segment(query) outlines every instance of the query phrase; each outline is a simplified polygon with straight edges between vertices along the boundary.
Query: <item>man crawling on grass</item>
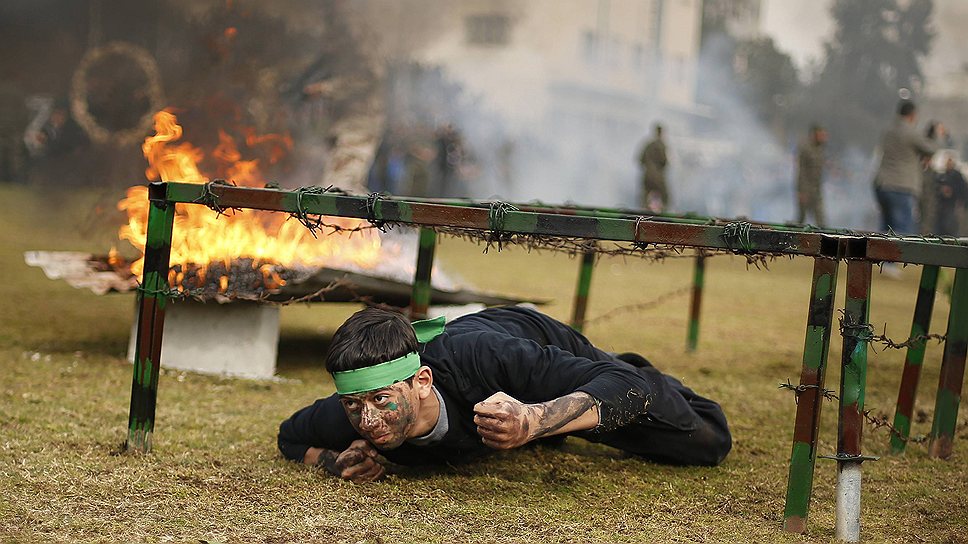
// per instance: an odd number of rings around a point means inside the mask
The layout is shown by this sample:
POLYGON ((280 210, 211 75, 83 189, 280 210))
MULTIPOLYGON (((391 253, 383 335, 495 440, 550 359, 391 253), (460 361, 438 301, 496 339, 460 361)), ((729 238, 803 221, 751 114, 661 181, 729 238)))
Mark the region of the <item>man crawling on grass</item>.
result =
POLYGON ((355 482, 378 480, 385 473, 384 459, 398 465, 460 463, 495 450, 507 450, 556 435, 578 436, 654 462, 682 465, 718 465, 731 449, 731 437, 720 405, 698 395, 677 380, 661 373, 639 354, 613 354, 597 349, 582 335, 566 325, 528 308, 509 307, 483 310, 445 324, 442 318, 412 324, 399 314, 371 308, 357 312, 335 331, 325 365, 333 376, 337 393, 302 409, 281 424, 277 444, 287 459, 325 467, 330 473, 355 482))

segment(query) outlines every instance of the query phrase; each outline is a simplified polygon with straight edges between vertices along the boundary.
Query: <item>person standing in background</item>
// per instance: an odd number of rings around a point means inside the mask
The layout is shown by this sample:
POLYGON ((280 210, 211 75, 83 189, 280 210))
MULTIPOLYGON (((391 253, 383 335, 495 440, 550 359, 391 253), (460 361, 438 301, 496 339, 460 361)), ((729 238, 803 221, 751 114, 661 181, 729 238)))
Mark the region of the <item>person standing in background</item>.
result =
POLYGON ((916 108, 914 102, 902 101, 898 108, 898 116, 895 122, 883 135, 881 141, 881 160, 874 182, 875 193, 882 215, 882 231, 900 234, 918 234, 919 207, 918 201, 922 193, 922 159, 931 157, 937 151, 937 145, 916 131, 916 108))
POLYGON ((949 154, 946 156, 945 171, 938 175, 936 179, 935 206, 936 217, 934 234, 949 236, 958 236, 960 232, 960 225, 968 195, 968 184, 962 174, 958 169, 953 156, 949 154))
MULTIPOLYGON (((881 227, 884 232, 906 235, 919 233, 919 202, 923 188, 923 159, 931 157, 937 150, 937 145, 915 130, 916 118, 916 108, 913 102, 905 100, 900 103, 896 121, 881 137, 881 160, 874 182, 875 193, 882 217, 881 227)), ((893 263, 885 263, 881 268, 882 274, 890 278, 900 278, 901 273, 900 267, 893 263)))
MULTIPOLYGON (((922 158, 923 180, 922 194, 925 195, 920 201, 921 225, 921 233, 928 234, 934 232, 938 219, 936 207, 937 201, 935 197, 938 190, 937 179, 942 173, 943 166, 936 168, 930 157, 922 158)), ((939 148, 948 148, 952 146, 951 140, 943 123, 932 119, 927 125, 925 131, 925 137, 929 140, 936 143, 939 148)))
POLYGON ((639 162, 643 170, 641 199, 640 208, 654 212, 661 212, 667 209, 669 201, 665 172, 667 161, 666 147, 663 138, 663 127, 657 123, 654 128, 654 137, 645 146, 639 156, 639 162))
POLYGON ((815 125, 811 127, 807 139, 801 143, 798 149, 798 169, 797 178, 798 216, 797 223, 804 223, 808 213, 812 215, 817 225, 821 227, 825 226, 825 219, 822 195, 822 182, 824 162, 824 147, 827 140, 827 133, 821 126, 815 125))

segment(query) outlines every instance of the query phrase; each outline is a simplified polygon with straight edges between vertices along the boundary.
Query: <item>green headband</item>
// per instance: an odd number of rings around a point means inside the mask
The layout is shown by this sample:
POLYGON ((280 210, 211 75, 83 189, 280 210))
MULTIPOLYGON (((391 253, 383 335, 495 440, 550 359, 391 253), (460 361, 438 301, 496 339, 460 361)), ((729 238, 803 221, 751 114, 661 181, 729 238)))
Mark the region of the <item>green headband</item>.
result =
MULTIPOLYGON (((352 370, 333 372, 333 378, 338 394, 343 395, 352 394, 380 389, 411 377, 416 374, 421 362, 418 352, 411 352, 399 358, 367 367, 352 370)), ((441 334, 444 330, 445 318, 443 316, 430 320, 417 321, 412 324, 419 343, 426 343, 441 334)))

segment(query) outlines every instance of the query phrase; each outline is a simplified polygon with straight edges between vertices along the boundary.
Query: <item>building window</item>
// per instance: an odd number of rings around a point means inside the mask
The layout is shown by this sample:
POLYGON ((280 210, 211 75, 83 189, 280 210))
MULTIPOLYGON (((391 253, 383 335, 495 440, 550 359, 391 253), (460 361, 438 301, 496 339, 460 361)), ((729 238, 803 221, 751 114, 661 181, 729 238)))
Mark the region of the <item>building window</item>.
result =
POLYGON ((494 14, 470 15, 465 20, 467 43, 474 45, 494 46, 495 45, 505 45, 509 42, 510 32, 510 23, 507 16, 494 14))

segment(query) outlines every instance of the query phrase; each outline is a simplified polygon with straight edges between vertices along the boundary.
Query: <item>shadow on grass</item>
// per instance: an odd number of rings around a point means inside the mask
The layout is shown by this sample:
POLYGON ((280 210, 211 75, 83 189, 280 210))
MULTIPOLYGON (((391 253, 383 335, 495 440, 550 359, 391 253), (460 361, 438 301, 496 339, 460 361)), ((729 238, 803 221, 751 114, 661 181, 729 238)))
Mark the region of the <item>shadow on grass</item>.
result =
POLYGON ((317 370, 323 368, 327 351, 331 340, 331 334, 323 335, 317 332, 305 330, 284 330, 280 330, 277 361, 277 373, 281 375, 304 372, 308 370, 317 370))

